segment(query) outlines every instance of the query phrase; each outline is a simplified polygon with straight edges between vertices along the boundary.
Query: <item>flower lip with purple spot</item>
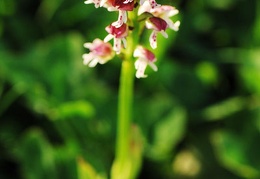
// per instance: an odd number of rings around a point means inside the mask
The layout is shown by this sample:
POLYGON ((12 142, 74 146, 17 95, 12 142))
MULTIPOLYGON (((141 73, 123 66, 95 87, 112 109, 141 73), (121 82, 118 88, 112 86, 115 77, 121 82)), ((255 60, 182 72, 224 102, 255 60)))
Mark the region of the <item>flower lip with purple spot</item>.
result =
POLYGON ((162 19, 157 17, 150 17, 149 20, 154 26, 155 30, 159 31, 163 31, 161 30, 165 31, 168 26, 165 20, 162 19))
POLYGON ((118 28, 114 27, 116 26, 110 25, 106 27, 106 31, 111 34, 117 38, 123 38, 127 36, 128 34, 128 26, 124 23, 118 28))
POLYGON ((115 7, 120 10, 128 11, 132 11, 134 8, 134 1, 128 1, 126 4, 124 0, 108 0, 107 3, 113 6, 114 7, 115 7))
POLYGON ((146 56, 147 60, 151 61, 149 62, 154 62, 156 59, 154 53, 153 54, 150 50, 146 49, 143 49, 144 55, 146 56))

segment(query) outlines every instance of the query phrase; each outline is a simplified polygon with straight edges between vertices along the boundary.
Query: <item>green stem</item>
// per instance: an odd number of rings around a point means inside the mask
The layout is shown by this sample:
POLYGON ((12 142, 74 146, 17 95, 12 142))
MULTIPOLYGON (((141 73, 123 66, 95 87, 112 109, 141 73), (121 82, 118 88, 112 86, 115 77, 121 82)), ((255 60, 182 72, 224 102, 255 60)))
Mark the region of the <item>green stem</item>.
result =
POLYGON ((133 64, 132 60, 126 59, 122 62, 121 76, 120 79, 119 94, 118 115, 117 127, 117 131, 116 152, 116 158, 123 161, 128 155, 129 153, 130 130, 130 127, 132 119, 132 112, 133 84, 134 78, 133 71, 133 64))
POLYGON ((111 179, 129 179, 129 166, 131 162, 129 161, 130 153, 131 153, 130 148, 131 134, 130 130, 132 119, 133 88, 134 78, 134 67, 132 58, 129 52, 132 50, 128 50, 130 51, 125 53, 125 59, 123 59, 122 64, 120 79, 119 92, 118 111, 117 130, 116 143, 115 160, 112 167, 111 179))
MULTIPOLYGON (((124 159, 125 158, 129 156, 130 133, 130 127, 132 119, 132 105, 133 101, 134 71, 133 52, 136 45, 136 39, 134 36, 136 31, 131 31, 127 39, 127 48, 124 53, 124 58, 122 61, 122 65, 120 77, 119 94, 118 113, 117 130, 116 153, 116 158, 123 161, 124 159)), ((128 14, 130 19, 133 21, 136 16, 135 17, 135 12, 133 12, 128 14)))
POLYGON ((132 116, 133 98, 134 78, 135 80, 134 71, 134 64, 133 53, 135 49, 139 39, 138 32, 138 23, 136 17, 136 10, 132 12, 128 12, 129 23, 127 24, 134 27, 134 30, 129 30, 129 34, 127 38, 127 48, 123 51, 122 55, 123 55, 121 72, 120 76, 119 95, 118 108, 117 131, 116 143, 115 160, 112 167, 111 179, 131 179, 135 175, 136 171, 133 170, 133 161, 131 161, 132 157, 131 146, 130 146, 132 138, 131 133, 132 116))

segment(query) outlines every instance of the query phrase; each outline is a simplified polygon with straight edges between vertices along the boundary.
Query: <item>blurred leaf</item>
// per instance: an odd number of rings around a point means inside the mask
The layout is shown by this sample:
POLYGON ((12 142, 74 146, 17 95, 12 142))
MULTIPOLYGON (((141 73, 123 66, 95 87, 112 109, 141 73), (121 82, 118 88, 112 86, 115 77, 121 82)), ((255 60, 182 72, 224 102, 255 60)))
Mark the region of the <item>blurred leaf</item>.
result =
POLYGON ((77 168, 77 161, 76 159, 79 154, 80 149, 79 148, 78 144, 74 141, 70 142, 71 141, 66 141, 65 145, 61 145, 57 147, 55 147, 55 156, 57 169, 56 170, 58 174, 59 177, 57 178, 68 179, 78 179, 77 168))
POLYGON ((239 70, 240 74, 245 85, 248 89, 250 91, 259 95, 260 95, 260 83, 257 82, 260 81, 260 49, 255 48, 255 49, 250 50, 246 51, 240 51, 242 64, 239 70))
POLYGON ((57 10, 61 4, 63 0, 58 0, 54 1, 50 0, 45 0, 41 1, 41 4, 38 10, 38 16, 41 16, 41 20, 49 21, 53 16, 54 14, 57 10))
POLYGON ((242 97, 232 97, 234 98, 227 99, 214 105, 206 107, 203 111, 202 114, 207 120, 223 120, 228 116, 233 114, 243 109, 246 105, 247 99, 242 97))
MULTIPOLYGON (((24 91, 25 95, 33 109, 37 112, 47 114, 51 113, 51 108, 58 106, 62 103, 67 101, 71 101, 71 99, 77 99, 80 95, 85 93, 86 84, 84 89, 82 83, 86 81, 86 73, 83 73, 84 69, 82 62, 81 56, 83 52, 81 37, 77 34, 72 33, 64 36, 59 36, 51 38, 38 44, 32 49, 26 53, 18 56, 4 52, 0 51, 0 55, 4 57, 0 63, 4 74, 6 74, 7 79, 13 84, 20 87, 16 90, 24 91)), ((72 105, 71 111, 66 113, 72 113, 73 109, 75 114, 75 107, 81 107, 77 113, 86 116, 86 112, 91 110, 90 104, 76 103, 69 103, 59 109, 63 116, 65 115, 64 110, 62 113, 63 108, 68 108, 68 104, 72 105), (82 107, 88 110, 83 114, 82 107)))
POLYGON ((257 136, 251 136, 249 140, 245 138, 247 136, 239 136, 227 131, 219 131, 212 134, 212 141, 215 147, 215 151, 220 161, 225 167, 245 178, 252 179, 250 178, 255 179, 260 177, 260 173, 259 169, 260 165, 260 161, 258 160, 260 156, 259 153, 259 141, 260 137, 259 133, 254 134, 257 136), (257 161, 257 163, 254 162, 257 161), (257 148, 255 147, 258 146, 257 148))
POLYGON ((0 102, 0 117, 2 113, 6 110, 7 110, 10 105, 23 93, 25 92, 21 90, 20 91, 20 87, 18 83, 17 85, 12 87, 9 91, 3 94, 1 94, 3 89, 1 89, 2 88, 3 88, 2 84, 0 82, 0 99, 1 99, 0 102))
POLYGON ((16 3, 12 0, 0 0, 0 15, 12 15, 14 13, 16 6, 15 7, 16 3))
POLYGON ((211 63, 209 62, 204 61, 204 62, 199 63, 196 68, 196 72, 198 76, 205 84, 209 85, 216 84, 216 83, 218 80, 218 75, 216 67, 211 63))
POLYGON ((254 32, 253 37, 253 39, 255 43, 255 45, 259 45, 260 43, 260 2, 258 1, 256 1, 256 15, 254 27, 253 34, 254 32))
POLYGON ((55 163, 54 153, 53 149, 45 138, 42 133, 39 129, 32 129, 26 133, 23 137, 20 144, 16 150, 17 153, 20 161, 22 163, 21 168, 25 179, 44 179, 49 178, 53 179, 57 178, 55 163))
POLYGON ((233 4, 234 6, 235 0, 207 0, 207 3, 211 6, 215 8, 222 9, 229 9, 233 4))
POLYGON ((74 117, 79 117, 83 118, 88 119, 94 116, 95 111, 93 106, 89 103, 85 101, 81 101, 82 100, 78 101, 74 101, 68 102, 63 103, 55 109, 54 110, 54 116, 49 116, 56 119, 64 119, 74 117))
POLYGON ((103 176, 98 174, 92 166, 88 163, 81 157, 79 157, 77 161, 78 165, 78 172, 79 178, 77 179, 105 179, 107 178, 103 176))
POLYGON ((256 123, 256 125, 260 134, 260 107, 258 107, 257 109, 258 113, 257 111, 257 118, 256 116, 257 120, 255 121, 256 123))
MULTIPOLYGON (((79 1, 73 6, 69 6, 69 8, 62 10, 64 11, 59 12, 58 17, 60 22, 58 23, 61 23, 67 26, 70 26, 76 23, 78 23, 86 20, 94 20, 91 18, 93 14, 98 13, 99 15, 99 12, 102 13, 106 13, 106 11, 99 11, 95 8, 94 9, 94 4, 93 6, 84 4, 84 1, 79 1)), ((103 17, 102 16, 101 14, 100 17, 95 18, 96 21, 101 21, 97 18, 103 17)), ((91 29, 93 28, 89 29, 87 30, 93 30, 91 29)), ((110 18, 109 15, 108 18, 110 18)), ((101 30, 100 27, 99 30, 101 30)), ((105 10, 104 8, 103 10, 105 10)))
POLYGON ((184 109, 178 106, 175 106, 174 108, 167 117, 160 120, 155 127, 154 132, 154 139, 153 143, 151 147, 151 155, 156 158, 163 158, 168 157, 172 150, 183 137, 186 129, 186 113, 184 109))

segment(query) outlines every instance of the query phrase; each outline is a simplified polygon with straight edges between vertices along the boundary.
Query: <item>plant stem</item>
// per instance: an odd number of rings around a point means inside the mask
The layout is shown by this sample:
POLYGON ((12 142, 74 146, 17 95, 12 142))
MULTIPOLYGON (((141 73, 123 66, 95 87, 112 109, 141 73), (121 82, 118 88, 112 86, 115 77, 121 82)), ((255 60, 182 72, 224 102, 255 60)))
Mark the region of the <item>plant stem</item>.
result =
POLYGON ((132 119, 132 113, 133 83, 134 79, 133 70, 133 62, 130 60, 125 59, 122 63, 121 75, 120 79, 119 94, 118 115, 117 127, 117 131, 116 152, 116 158, 123 161, 125 158, 129 156, 130 131, 130 127, 132 119))
MULTIPOLYGON (((136 46, 138 42, 139 38, 137 34, 139 30, 136 28, 135 30, 130 30, 127 39, 127 48, 124 50, 123 55, 121 72, 120 76, 119 93, 118 109, 117 130, 116 143, 115 160, 113 164, 111 176, 112 179, 130 179, 137 172, 132 169, 133 164, 131 160, 131 137, 132 112, 133 104, 133 98, 134 78, 135 80, 134 71, 134 66, 133 53, 136 46)), ((137 12, 129 12, 128 15, 130 23, 135 27, 137 27, 136 22, 137 24, 136 16, 137 12)))
POLYGON ((131 165, 129 160, 131 155, 130 147, 131 135, 131 130, 130 130, 132 119, 132 112, 133 94, 134 72, 134 67, 132 57, 126 51, 125 58, 122 62, 122 65, 120 78, 119 93, 118 110, 117 129, 116 144, 115 159, 112 168, 111 179, 130 179, 131 171, 129 174, 129 164, 131 165))
MULTIPOLYGON (((135 31, 131 31, 127 39, 127 48, 125 51, 124 55, 124 59, 122 60, 122 64, 120 78, 119 92, 118 111, 117 131, 116 152, 116 157, 121 160, 122 159, 129 155, 130 133, 130 127, 132 119, 132 105, 133 101, 134 71, 133 52, 136 45, 136 39, 134 36, 135 31)), ((132 21, 135 16, 131 18, 131 14, 133 16, 134 13, 129 13, 129 17, 132 21)))

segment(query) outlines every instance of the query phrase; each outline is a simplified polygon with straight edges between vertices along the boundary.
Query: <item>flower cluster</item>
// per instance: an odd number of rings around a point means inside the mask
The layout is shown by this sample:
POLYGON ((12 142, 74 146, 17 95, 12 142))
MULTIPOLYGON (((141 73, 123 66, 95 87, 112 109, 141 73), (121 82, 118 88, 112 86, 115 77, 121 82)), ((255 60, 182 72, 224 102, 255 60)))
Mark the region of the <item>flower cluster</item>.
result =
MULTIPOLYGON (((90 67, 94 67, 98 63, 103 64, 113 58, 115 54, 120 54, 123 48, 127 48, 127 42, 126 38, 128 37, 129 33, 128 11, 132 11, 136 8, 138 8, 137 15, 145 17, 141 19, 145 21, 145 27, 150 30, 151 30, 151 34, 149 38, 150 45, 152 49, 157 49, 157 36, 160 32, 165 38, 168 38, 168 34, 166 32, 167 29, 171 29, 177 31, 181 22, 173 22, 170 18, 178 13, 178 11, 175 7, 167 5, 162 5, 158 4, 155 0, 86 0, 84 4, 89 4, 93 3, 96 8, 105 7, 109 11, 114 11, 118 12, 118 19, 110 24, 105 28, 108 34, 103 40, 99 39, 95 39, 92 43, 85 43, 84 47, 89 49, 89 53, 83 55, 84 63, 90 67), (113 48, 109 41, 113 39, 113 48)), ((157 71, 157 66, 153 63, 157 60, 153 52, 144 47, 140 45, 137 45, 132 56, 137 58, 136 62, 135 60, 136 76, 138 78, 143 78, 147 77, 145 70, 148 64, 154 71, 157 71)))

